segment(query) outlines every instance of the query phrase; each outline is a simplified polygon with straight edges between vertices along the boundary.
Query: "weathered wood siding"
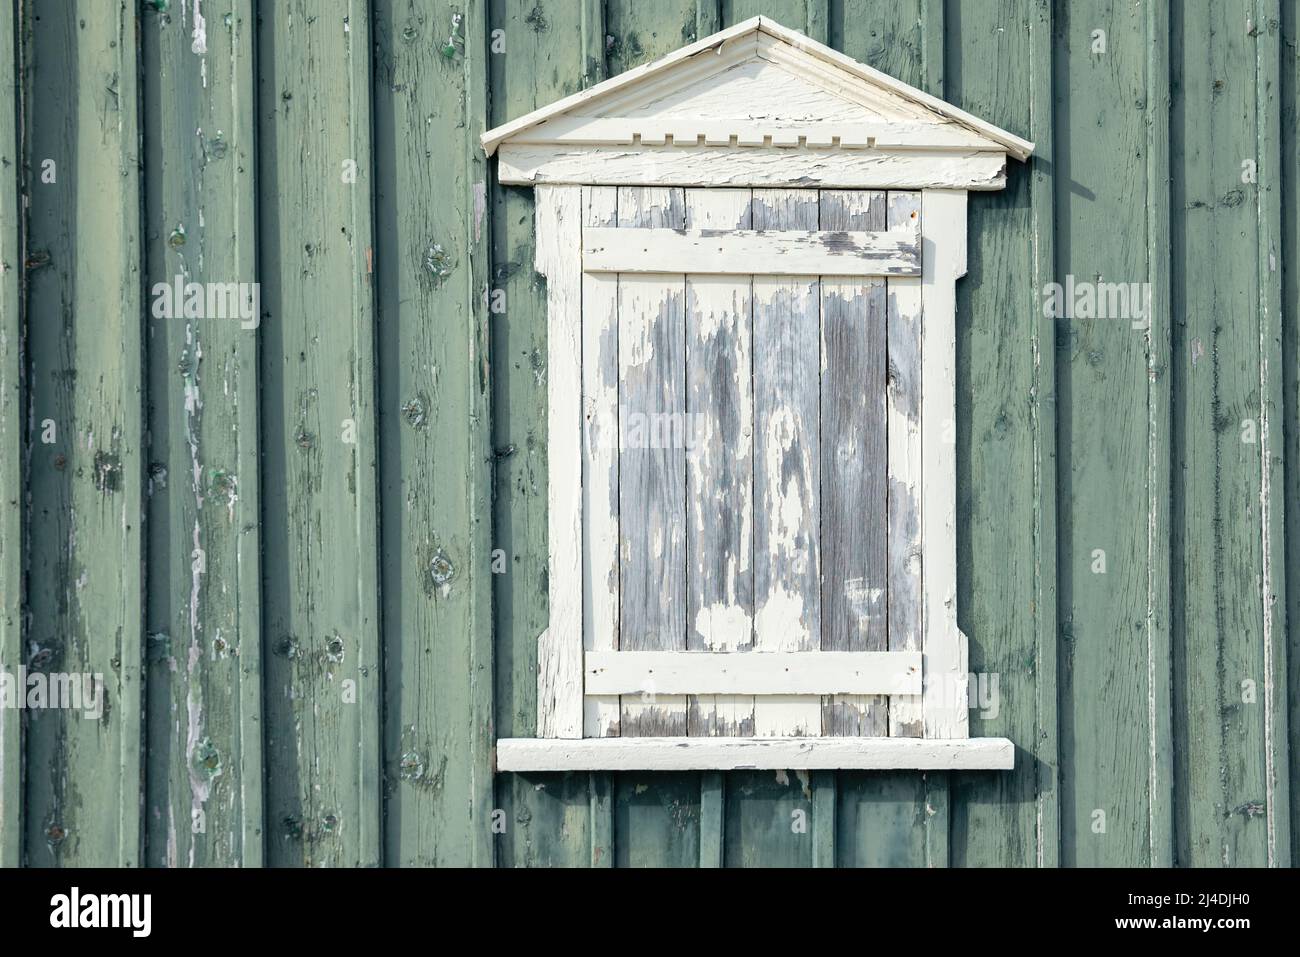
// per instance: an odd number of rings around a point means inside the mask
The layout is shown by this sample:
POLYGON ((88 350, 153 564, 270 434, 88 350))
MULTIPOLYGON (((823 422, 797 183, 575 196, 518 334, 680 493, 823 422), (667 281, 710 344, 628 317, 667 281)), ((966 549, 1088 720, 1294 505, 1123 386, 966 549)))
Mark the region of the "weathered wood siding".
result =
MULTIPOLYGON (((1289 864, 1297 849, 1300 703, 1300 489, 1296 5, 1288 0, 1071 0, 290 0, 0 1, 0 667, 103 673, 108 704, 99 723, 68 712, 0 711, 0 864, 1041 865, 1289 864), (971 735, 1007 735, 1020 749, 1013 773, 750 772, 492 775, 493 739, 535 733, 537 635, 548 626, 547 289, 536 273, 532 190, 498 186, 476 143, 479 132, 759 12, 1036 142, 1029 164, 1009 163, 1007 190, 970 197, 968 275, 957 284, 957 597, 978 692, 998 694, 971 712, 971 735), (179 275, 192 282, 260 282, 259 323, 153 315, 151 286, 179 275), (1119 318, 1044 318, 1043 287, 1074 280, 1150 284, 1149 328, 1119 318)), ((718 726, 764 720, 746 701, 717 701, 718 726)), ((889 284, 889 342, 912 308, 889 284)), ((891 382, 887 415, 903 429, 907 383, 891 382)), ((878 575, 904 575, 905 556, 877 554, 878 575)), ((691 301, 672 320, 691 330, 691 301)), ((891 632, 869 648, 906 645, 891 632)))

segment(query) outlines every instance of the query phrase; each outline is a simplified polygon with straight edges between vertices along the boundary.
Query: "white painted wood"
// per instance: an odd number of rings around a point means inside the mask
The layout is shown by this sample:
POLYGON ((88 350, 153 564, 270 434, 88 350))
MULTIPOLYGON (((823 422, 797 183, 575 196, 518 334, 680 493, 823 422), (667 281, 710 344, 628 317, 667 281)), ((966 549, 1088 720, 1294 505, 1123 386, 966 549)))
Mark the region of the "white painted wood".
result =
POLYGON ((749 738, 665 737, 657 738, 605 738, 576 741, 535 739, 503 739, 497 741, 496 770, 518 772, 617 770, 678 771, 699 770, 927 770, 1012 770, 1016 751, 1011 741, 1004 738, 937 739, 824 737, 749 738))
POLYGON ((906 150, 757 147, 737 149, 703 146, 564 146, 505 143, 499 150, 498 177, 502 184, 527 185, 546 183, 629 185, 744 187, 783 187, 816 186, 827 188, 997 190, 1005 187, 1005 154, 970 150, 957 152, 906 150))
MULTIPOLYGON (((888 559, 889 597, 888 648, 892 651, 920 651, 922 647, 923 555, 921 534, 923 489, 921 415, 922 343, 921 317, 922 299, 921 280, 916 278, 891 278, 887 283, 887 330, 889 374, 886 396, 888 447, 888 559)), ((897 737, 923 737, 922 702, 919 695, 893 695, 889 701, 889 735, 897 737)), ((889 225, 920 220, 921 195, 914 192, 895 192, 888 195, 887 212, 889 225)))
POLYGON ((589 652, 584 657, 584 678, 589 694, 635 694, 650 686, 660 694, 707 695, 872 695, 896 693, 919 694, 922 685, 920 652, 846 652, 818 650, 792 653, 636 652, 625 651, 589 652))
MULTIPOLYGON (((814 651, 820 647, 820 504, 819 399, 820 281, 814 278, 754 276, 753 285, 755 430, 754 447, 755 489, 755 651, 814 651)), ((816 190, 755 190, 753 198, 753 225, 759 229, 815 229, 819 222, 819 198, 816 190)), ((765 736, 817 735, 821 731, 820 699, 773 695, 755 703, 755 734, 765 736)))
POLYGON ((966 272, 967 195, 962 191, 926 191, 922 194, 923 252, 922 303, 922 444, 924 487, 922 530, 924 554, 924 725, 926 738, 963 738, 968 735, 967 686, 968 658, 966 636, 958 629, 956 602, 956 566, 955 281, 966 272))
MULTIPOLYGON (((583 278, 582 328, 583 454, 583 646, 586 651, 614 651, 618 646, 620 582, 618 548, 618 427, 619 366, 618 345, 618 278, 613 274, 584 273, 583 278)), ((584 737, 618 736, 621 706, 618 696, 586 695, 584 699, 584 737)), ((617 189, 613 187, 583 187, 583 227, 617 225, 617 189)))
POLYGON ((831 117, 819 117, 817 121, 764 117, 760 119, 734 118, 703 113, 664 116, 637 117, 627 116, 565 116, 548 121, 514 136, 510 142, 516 145, 654 145, 697 146, 724 146, 752 148, 770 146, 858 149, 1004 152, 1002 148, 954 124, 923 122, 863 121, 852 119, 830 121, 831 117))
MULTIPOLYGON (((931 118, 937 123, 952 122, 1004 148, 1007 152, 1023 160, 1033 151, 1033 144, 896 79, 860 63, 816 41, 762 17, 757 16, 653 61, 483 134, 481 143, 489 155, 513 136, 563 114, 614 111, 615 115, 641 100, 665 101, 663 109, 675 110, 687 107, 672 100, 673 91, 734 68, 740 58, 759 57, 815 82, 823 90, 884 116, 899 118, 931 118)), ((772 89, 754 89, 761 101, 744 103, 754 111, 771 104, 772 89)))
POLYGON ((835 230, 636 229, 587 228, 583 238, 583 270, 591 272, 712 274, 794 276, 857 276, 920 275, 919 232, 914 226, 893 231, 835 230))
MULTIPOLYGON (((687 648, 692 651, 743 653, 753 647, 753 396, 751 280, 749 276, 688 275, 686 316, 687 408, 693 441, 687 447, 688 575, 687 648)), ((693 736, 752 736, 755 700, 752 695, 691 695, 688 700, 688 735, 693 736)), ((747 190, 685 190, 686 227, 690 228, 747 229, 751 226, 751 192, 747 190)))
MULTIPOLYGON (((821 490, 821 647, 823 651, 856 652, 886 650, 888 609, 887 568, 887 440, 885 417, 887 368, 886 345, 886 291, 883 279, 823 276, 821 282, 821 379, 820 402, 821 490)), ((885 736, 888 730, 886 698, 840 693, 822 701, 822 735, 885 736)), ((883 230, 886 225, 885 192, 827 190, 820 193, 821 228, 883 230)))
MULTIPOLYGON (((620 649, 630 651, 686 651, 686 644, 685 337, 685 275, 625 274, 619 276, 618 321, 620 412, 619 495, 620 534, 620 649)), ((621 696, 621 736, 687 734, 687 698, 663 694, 652 688, 640 695, 621 696)), ((682 189, 622 188, 618 193, 618 224, 627 231, 684 227, 684 198, 682 189)))
POLYGON ((538 736, 553 738, 581 738, 583 729, 581 544, 582 540, 582 415, 580 398, 581 366, 580 332, 582 275, 579 260, 581 244, 581 189, 577 187, 549 187, 536 190, 536 270, 547 278, 548 330, 547 388, 548 392, 548 474, 549 626, 538 639, 538 736))

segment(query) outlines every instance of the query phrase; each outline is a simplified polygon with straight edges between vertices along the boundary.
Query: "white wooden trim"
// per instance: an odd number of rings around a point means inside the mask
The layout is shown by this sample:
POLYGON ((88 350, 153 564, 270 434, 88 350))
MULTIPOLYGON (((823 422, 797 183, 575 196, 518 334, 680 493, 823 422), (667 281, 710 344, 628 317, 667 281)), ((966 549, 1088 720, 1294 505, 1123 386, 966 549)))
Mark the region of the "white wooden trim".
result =
POLYGON ((502 184, 528 185, 543 183, 673 186, 893 189, 934 189, 998 190, 1005 187, 1006 155, 998 152, 962 151, 890 151, 877 149, 763 148, 732 148, 701 146, 569 146, 517 144, 503 144, 499 151, 498 178, 502 184))
POLYGON ((914 226, 893 231, 658 229, 589 228, 584 232, 582 268, 587 272, 834 276, 920 275, 919 229, 914 226))
POLYGON ((922 194, 923 261, 922 292, 922 446, 924 485, 922 532, 924 555, 924 671, 923 712, 926 738, 965 738, 969 732, 966 694, 968 659, 966 636, 958 629, 956 602, 956 501, 955 280, 966 273, 967 199, 965 191, 933 191, 922 194))
POLYGON ((580 187, 539 187, 536 192, 536 270, 547 277, 548 333, 548 461, 549 627, 538 639, 538 736, 553 738, 581 738, 583 730, 582 659, 582 461, 581 350, 580 343, 582 275, 580 263, 582 203, 580 187))
POLYGON ((921 690, 921 654, 917 652, 843 652, 831 651, 738 653, 613 651, 586 653, 584 660, 585 687, 588 694, 632 694, 650 690, 658 694, 828 695, 833 694, 918 694, 921 690))
MULTIPOLYGON (((764 17, 754 17, 675 51, 657 60, 614 77, 586 90, 562 99, 485 133, 481 137, 484 150, 490 155, 509 138, 554 117, 581 109, 590 110, 612 98, 611 94, 627 91, 698 57, 703 61, 720 53, 730 53, 729 46, 740 46, 746 54, 751 49, 773 56, 774 47, 762 34, 782 42, 795 52, 806 54, 809 59, 823 62, 841 86, 856 85, 865 96, 881 91, 893 94, 938 116, 955 122, 1005 147, 1006 151, 1023 160, 1034 150, 1032 143, 886 74, 860 63, 829 47, 764 17)), ((670 85, 679 77, 663 76, 664 85, 670 85)))
MULTIPOLYGON (((918 278, 890 278, 887 285, 887 333, 890 374, 887 386, 888 534, 888 589, 889 593, 888 646, 890 650, 920 651, 922 647, 924 552, 922 540, 923 490, 921 407, 922 367, 922 281, 918 278)), ((895 695, 890 698, 888 712, 890 737, 923 737, 924 731, 921 695, 895 695)), ((889 193, 886 213, 890 226, 907 218, 920 222, 921 195, 914 192, 889 193)))
POLYGON ((776 120, 754 120, 684 116, 648 117, 610 117, 564 116, 543 123, 511 138, 511 144, 596 145, 652 145, 745 147, 811 147, 853 149, 968 151, 1006 152, 1004 148, 955 124, 910 121, 842 122, 816 124, 776 120))
MULTIPOLYGON (((584 418, 582 499, 583 517, 583 647, 585 651, 612 651, 617 648, 620 614, 620 590, 618 545, 619 499, 618 490, 619 368, 618 345, 618 277, 610 274, 583 273, 582 280, 582 397, 584 418)), ((620 702, 618 696, 583 695, 584 737, 617 736, 620 732, 620 702)), ((617 221, 617 187, 583 187, 583 227, 615 225, 617 221)))
POLYGON ((827 737, 668 737, 660 738, 605 738, 578 740, 516 739, 497 740, 497 770, 520 772, 621 770, 672 771, 695 770, 879 770, 902 769, 925 770, 1009 770, 1014 767, 1015 749, 1011 741, 1004 738, 939 739, 827 737))

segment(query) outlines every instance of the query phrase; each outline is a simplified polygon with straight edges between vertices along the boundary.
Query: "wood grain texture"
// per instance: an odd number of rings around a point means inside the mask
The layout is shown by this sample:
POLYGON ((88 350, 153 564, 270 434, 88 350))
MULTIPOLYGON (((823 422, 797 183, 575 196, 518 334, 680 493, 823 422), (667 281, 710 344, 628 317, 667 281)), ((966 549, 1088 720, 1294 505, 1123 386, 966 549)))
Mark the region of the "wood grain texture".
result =
MULTIPOLYGON (((837 775, 836 858, 840 866, 883 866, 890 863, 924 867, 931 832, 941 823, 931 811, 937 775, 917 775, 904 772, 880 773, 841 772, 837 775)), ((837 49, 937 96, 944 91, 932 83, 932 76, 942 72, 943 42, 933 43, 932 23, 943 4, 925 0, 871 0, 863 3, 830 5, 831 39, 837 49)), ((891 701, 891 719, 900 712, 891 701)))
MULTIPOLYGON (((957 606, 959 627, 969 635, 969 670, 974 676, 968 710, 970 735, 1011 737, 1021 749, 1015 769, 1004 775, 952 776, 950 848, 954 867, 988 859, 1009 867, 1049 863, 1056 847, 1051 807, 1059 793, 1053 784, 1055 703, 1055 510, 1035 503, 1056 484, 1053 438, 1056 404, 1053 352, 1041 339, 1054 325, 1042 315, 1042 288, 1056 278, 1050 252, 1052 205, 1050 193, 1034 177, 1050 177, 1049 162, 1008 165, 1008 188, 1001 194, 968 198, 967 273, 956 285, 957 606)), ((1050 137, 1050 54, 1046 4, 1011 2, 947 8, 948 92, 959 103, 1022 135, 1050 137), (989 55, 1015 67, 996 71, 985 69, 989 55)))
MULTIPOLYGON (((895 279, 887 283, 887 357, 886 412, 887 452, 887 569, 889 605, 887 647, 892 650, 916 651, 922 647, 923 607, 923 544, 921 535, 924 479, 922 468, 921 404, 922 335, 921 283, 914 279, 895 279)), ((921 737, 924 729, 920 697, 895 695, 888 701, 888 730, 892 736, 921 737)), ((913 192, 888 193, 886 216, 890 223, 905 220, 920 222, 920 195, 913 192)))
MULTIPOLYGON (((1288 703, 1286 716, 1288 731, 1293 736, 1300 723, 1300 630, 1293 625, 1300 620, 1300 578, 1294 571, 1300 568, 1300 427, 1300 365, 1295 359, 1300 349, 1300 323, 1291 320, 1300 313, 1300 271, 1293 257, 1300 246, 1300 204, 1297 200, 1297 184, 1300 180, 1300 152, 1297 148, 1300 128, 1300 59, 1297 54, 1300 32, 1300 9, 1293 5, 1282 4, 1279 35, 1282 40, 1279 69, 1278 109, 1281 129, 1281 159, 1278 169, 1281 198, 1281 260, 1278 271, 1281 281, 1284 321, 1282 345, 1283 362, 1283 433, 1286 459, 1293 465, 1285 471, 1286 487, 1284 517, 1288 636, 1286 648, 1288 703)), ((1297 802, 1295 786, 1289 792, 1291 815, 1290 829, 1292 861, 1300 860, 1300 806, 1297 802)), ((1289 751, 1290 781, 1300 780, 1300 747, 1292 746, 1289 751)))
MULTIPOLYGON (((375 403, 374 247, 371 217, 374 178, 370 134, 370 7, 341 1, 326 6, 290 1, 263 12, 259 29, 259 264, 264 312, 261 364, 264 467, 280 480, 263 484, 263 625, 270 651, 264 660, 267 765, 277 771, 267 776, 267 862, 274 865, 375 865, 381 862, 380 658, 377 481, 378 436, 375 403), (355 182, 344 176, 346 160, 355 160, 355 182)), ((443 578, 447 570, 430 554, 427 573, 443 578)))
MULTIPOLYGON (((493 312, 490 319, 493 490, 492 545, 505 561, 505 572, 493 575, 494 729, 502 736, 532 735, 536 731, 537 636, 548 624, 546 364, 547 360, 546 283, 535 271, 534 191, 501 186, 493 170, 488 186, 492 268, 488 285, 505 312, 493 312)), ((599 0, 544 5, 539 16, 536 0, 490 0, 488 28, 506 37, 505 51, 486 58, 491 95, 489 124, 499 124, 603 78, 604 37, 599 0)), ((591 859, 592 807, 586 774, 569 777, 497 775, 496 802, 510 822, 505 833, 495 838, 499 866, 526 866, 536 863, 583 866, 591 859)))
MULTIPOLYGON (((582 595, 583 652, 614 651, 618 648, 620 613, 619 532, 619 393, 618 276, 582 273, 582 414, 583 418, 582 531, 583 550, 582 595)), ((584 736, 611 736, 619 734, 620 704, 618 696, 590 695, 583 687, 584 736)), ((584 187, 582 193, 582 228, 617 224, 617 189, 612 187, 584 187)))
MULTIPOLYGON (((1151 727, 1151 670, 1168 666, 1150 659, 1147 633, 1150 506, 1145 466, 1149 453, 1149 374, 1145 336, 1123 320, 1077 318, 1059 323, 1064 334, 1057 342, 1060 623, 1061 865, 1152 864, 1151 727), (1098 572, 1098 550, 1105 552, 1105 573, 1098 572)), ((1147 196, 1147 168, 1118 158, 1148 147, 1145 104, 1131 94, 1145 84, 1148 37, 1143 7, 1090 0, 1062 8, 1053 52, 1058 73, 1058 120, 1055 157, 1058 236, 1057 275, 1142 282, 1148 280, 1147 207, 1134 198, 1147 196), (1106 30, 1106 56, 1093 54, 1091 33, 1106 30)))
POLYGON ((881 695, 893 690, 918 695, 921 687, 920 652, 854 651, 761 652, 738 654, 728 651, 621 651, 589 652, 584 657, 585 687, 596 694, 636 693, 651 685, 664 694, 713 695, 881 695))
MULTIPOLYGON (((22 261, 26 227, 21 205, 20 180, 23 167, 19 137, 19 100, 14 109, 0 110, 0 221, 7 225, 0 233, 0 672, 15 674, 22 661, 22 628, 25 479, 23 458, 25 388, 24 375, 23 274, 22 261)), ((22 861, 23 791, 21 778, 23 765, 21 722, 14 711, 0 707, 0 867, 17 867, 22 861)), ((20 24, 17 4, 0 5, 0 89, 21 97, 19 48, 20 24)))
POLYGON ((972 151, 944 153, 874 150, 804 150, 751 148, 725 151, 707 146, 603 147, 535 145, 506 143, 497 151, 500 181, 512 184, 592 184, 619 185, 647 183, 659 186, 788 187, 812 185, 830 188, 911 189, 942 188, 984 191, 1004 188, 1006 159, 1001 153, 972 151))
POLYGON ((1175 668, 1183 675, 1175 701, 1184 727, 1183 747, 1175 749, 1174 770, 1189 799, 1174 824, 1179 862, 1199 866, 1264 866, 1276 863, 1275 811, 1270 766, 1276 755, 1270 706, 1278 675, 1270 670, 1273 581, 1269 549, 1277 492, 1272 480, 1271 424, 1277 413, 1270 392, 1277 364, 1267 305, 1274 276, 1267 264, 1271 239, 1267 212, 1270 154, 1258 154, 1259 182, 1243 182, 1240 141, 1258 143, 1270 123, 1255 85, 1243 82, 1215 91, 1214 82, 1227 64, 1263 56, 1268 41, 1228 27, 1226 12, 1205 4, 1197 17, 1174 15, 1172 28, 1188 44, 1201 46, 1200 56, 1175 55, 1175 141, 1185 144, 1188 161, 1174 181, 1174 205, 1184 211, 1172 265, 1182 276, 1173 312, 1183 317, 1175 378, 1184 401, 1177 409, 1175 451, 1183 466, 1173 480, 1182 508, 1173 532, 1176 566, 1174 601, 1175 668), (1245 201, 1223 198, 1235 188, 1245 201), (1250 317, 1245 321, 1223 321, 1226 315, 1250 317), (1213 309, 1194 308, 1193 303, 1213 303, 1213 309))
MULTIPOLYGON (((821 346, 820 427, 821 483, 821 650, 843 652, 884 651, 888 646, 889 600, 887 478, 887 327, 885 282, 849 279, 830 268, 821 280, 821 346)), ((822 701, 822 731, 828 735, 872 736, 888 733, 887 698, 833 695, 822 701)), ((819 198, 822 230, 886 228, 886 193, 865 191, 822 191, 819 198)), ((906 227, 916 230, 919 221, 908 219, 906 227)))
POLYGON ((742 738, 653 736, 649 737, 594 738, 578 740, 547 738, 501 739, 498 743, 498 766, 505 770, 521 771, 618 769, 643 771, 720 770, 888 770, 901 768, 938 771, 963 770, 1006 770, 1014 765, 1014 745, 1005 738, 924 739, 875 737, 755 736, 742 738))
MULTIPOLYGON (((753 305, 755 425, 754 447, 755 493, 755 651, 806 651, 821 647, 821 557, 819 520, 821 504, 820 407, 820 282, 816 280, 754 277, 753 305)), ((755 190, 753 200, 753 226, 758 229, 813 229, 819 223, 818 194, 815 190, 755 190)), ((818 701, 778 696, 755 703, 755 735, 808 735, 820 732, 820 705, 818 701)))
POLYGON ((769 231, 724 229, 642 230, 643 235, 630 235, 622 229, 595 228, 585 231, 582 251, 583 269, 595 272, 641 273, 695 272, 705 274, 801 276, 879 276, 920 274, 919 233, 907 228, 897 233, 837 230, 802 231, 792 230, 769 231))
POLYGON ((582 618, 582 434, 583 430, 581 350, 583 281, 578 254, 582 232, 582 189, 578 187, 547 187, 537 191, 537 238, 536 269, 547 280, 548 349, 547 356, 548 407, 547 426, 549 462, 548 507, 548 584, 550 616, 547 627, 538 637, 537 734, 544 737, 581 738, 583 725, 582 678, 583 627, 582 618))
POLYGON ((955 281, 966 273, 967 197, 963 191, 923 191, 921 217, 926 228, 922 288, 922 368, 921 385, 922 465, 925 485, 922 515, 922 539, 925 552, 923 602, 923 643, 925 682, 922 705, 926 738, 966 737, 968 733, 967 695, 968 655, 966 636, 960 631, 957 614, 956 521, 956 308, 955 281))
POLYGON ((258 361, 259 296, 241 291, 240 312, 228 318, 184 316, 179 302, 160 316, 155 283, 170 287, 178 275, 187 283, 242 283, 248 291, 257 280, 254 17, 251 3, 234 7, 229 24, 203 21, 204 52, 195 52, 196 9, 179 7, 168 14, 146 10, 142 21, 146 288, 150 293, 147 328, 149 460, 146 484, 150 575, 147 610, 147 865, 152 866, 260 866, 263 862, 263 762, 258 361))
POLYGON ((488 251, 492 228, 487 191, 489 171, 474 137, 487 124, 488 44, 486 3, 476 1, 460 6, 458 29, 449 13, 413 21, 408 4, 378 0, 372 11, 374 38, 375 272, 378 338, 380 494, 381 506, 383 643, 388 704, 382 731, 385 784, 384 862, 400 866, 479 865, 492 863, 490 744, 482 735, 492 725, 491 514, 488 343, 490 313, 488 251), (437 116, 447 133, 428 136, 430 116, 437 116))
MULTIPOLYGON (((1256 0, 1233 12, 1189 5, 933 0, 826 2, 828 37, 835 47, 1037 142, 1035 157, 1008 165, 1005 193, 970 197, 968 276, 956 285, 957 598, 972 671, 1000 675, 1000 708, 971 710, 972 733, 1012 739, 1019 766, 995 773, 825 772, 836 780, 834 859, 841 865, 1283 862, 1300 821, 1283 766, 1296 778, 1297 632, 1279 626, 1282 607, 1297 619, 1296 12, 1293 4, 1256 0), (1073 274, 1077 280, 1152 281, 1152 327, 1042 317, 1042 286, 1073 274), (1241 421, 1268 418, 1268 442, 1240 443, 1241 421), (1109 571, 1092 575, 1092 548, 1106 548, 1109 571), (1257 161, 1258 184, 1243 183, 1241 161, 1257 161), (1242 701, 1241 679, 1256 680, 1257 702, 1242 701), (1093 53, 1091 31, 1105 29, 1106 53, 1093 53), (1092 812, 1107 811, 1107 833, 1095 834, 1092 812)), ((484 782, 495 722, 507 737, 534 733, 537 634, 546 624, 545 284, 535 276, 532 191, 473 174, 474 82, 491 87, 493 124, 518 116, 603 75, 668 51, 748 11, 708 0, 490 0, 488 27, 506 31, 504 50, 475 59, 472 12, 449 58, 440 51, 452 29, 450 11, 354 6, 348 28, 375 35, 350 73, 330 50, 342 41, 339 8, 315 9, 325 42, 262 44, 256 67, 280 109, 277 82, 311 60, 323 81, 288 89, 290 111, 316 98, 316 129, 335 128, 348 112, 345 77, 374 75, 370 127, 378 300, 381 594, 389 682, 380 746, 387 773, 384 861, 465 862, 494 840, 500 864, 813 862, 823 860, 822 782, 778 772, 500 773, 495 803, 504 811, 506 833, 486 836, 466 797, 484 782), (502 548, 509 572, 494 576, 496 710, 485 718, 469 655, 486 633, 469 620, 461 589, 484 564, 461 560, 450 597, 429 600, 412 556, 421 534, 459 542, 474 526, 464 488, 478 467, 496 469, 493 546, 502 548), (486 419, 468 390, 476 222, 492 251, 505 313, 490 312, 493 448, 476 454, 465 444, 486 419), (433 291, 412 284, 417 255, 439 242, 454 271, 433 291), (433 382, 422 431, 403 413, 415 384, 433 382), (790 834, 791 812, 812 806, 809 835, 790 834), (395 735, 405 721, 419 732, 409 749, 395 735)), ((129 571, 144 552, 143 645, 149 689, 143 815, 164 795, 191 806, 185 758, 187 717, 167 726, 159 707, 181 691, 149 656, 151 617, 188 604, 190 538, 162 526, 169 493, 193 493, 170 467, 171 492, 148 498, 150 463, 188 455, 176 408, 173 343, 137 336, 148 363, 131 379, 118 364, 121 329, 150 320, 147 299, 105 323, 86 307, 121 289, 145 293, 158 252, 191 260, 200 243, 190 210, 237 157, 209 155, 201 184, 174 161, 191 162, 205 151, 192 130, 181 131, 192 96, 223 97, 239 89, 216 90, 223 15, 207 15, 206 58, 191 52, 192 5, 167 4, 170 26, 151 7, 19 5, 21 170, 0 163, 0 261, 23 271, 14 339, 12 271, 0 273, 0 370, 20 369, 24 447, 16 453, 0 403, 0 505, 21 510, 18 540, 0 517, 0 589, 25 633, 0 637, 0 664, 71 648, 73 668, 102 646, 101 622, 117 621, 129 571), (122 459, 141 485, 148 524, 132 553, 109 547, 120 512, 99 523, 83 493, 94 488, 93 452, 77 443, 114 417, 102 398, 127 398, 152 433, 122 459), (117 235, 131 223, 122 186, 140 169, 139 196, 149 217, 157 198, 182 185, 186 241, 178 250, 151 220, 125 254, 117 235), (2 210, 16 174, 30 200, 28 244, 2 210), (106 69, 95 53, 125 8, 129 41, 106 69), (139 77, 142 111, 133 129, 120 128, 118 107, 138 102, 108 77, 139 77), (172 42, 185 71, 173 92, 149 59, 172 42), (11 542, 20 541, 25 575, 14 578, 11 542), (58 422, 54 445, 39 441, 44 418, 58 422), (41 182, 43 161, 58 162, 58 182, 41 182), (152 119, 155 95, 177 115, 152 119)), ((118 863, 124 837, 117 717, 61 724, 28 714, 24 753, 0 756, 0 795, 28 772, 21 819, 0 812, 0 862, 12 862, 16 828, 28 863, 118 863)), ((283 249, 258 261, 303 267, 298 250, 319 238, 279 229, 278 212, 311 191, 329 196, 318 135, 275 139, 262 121, 257 163, 299 185, 281 199, 262 185, 258 235, 204 245, 207 272, 273 237, 283 249)), ((261 511, 268 583, 278 588, 299 552, 285 537, 302 524, 281 506, 246 497, 263 490, 272 500, 290 481, 294 433, 265 415, 257 438, 265 459, 254 488, 241 465, 238 507, 261 511)), ((312 696, 288 702, 281 681, 285 631, 265 631, 273 742, 314 721, 312 696)), ((301 821, 269 802, 263 815, 269 859, 304 857, 293 835, 301 821)), ((298 361, 287 349, 259 363, 264 406, 274 413, 298 361)), ((240 436, 211 434, 226 407, 205 396, 200 449, 253 448, 240 436)), ((347 295, 313 296, 316 329, 336 343, 347 295)), ((210 546, 202 605, 234 602, 237 580, 215 570, 210 546)), ((271 750, 275 794, 297 789, 304 763, 271 750)), ((167 855, 165 822, 143 818, 140 862, 167 855)), ((331 239, 331 264, 344 224, 316 209, 298 231, 331 239)), ((211 330, 203 328, 199 389, 219 383, 211 330)), ((214 854, 233 855, 243 838, 222 826, 206 835, 214 854)), ((330 775, 334 732, 301 739, 330 775)), ((223 755, 206 808, 219 805, 236 767, 223 755)), ((796 0, 762 12, 798 28, 808 6, 796 0)), ((238 690, 206 688, 206 727, 222 736, 217 697, 238 690)), ((206 234, 239 189, 204 201, 206 234)), ((255 336, 275 348, 284 310, 266 318, 255 336)), ((350 571, 359 563, 336 540, 329 559, 350 571)), ((276 10, 263 8, 261 33, 277 32, 276 10)), ((134 492, 94 492, 109 508, 134 492)), ((19 725, 0 725, 0 749, 19 725)))
POLYGON ((31 184, 27 259, 30 398, 28 530, 28 628, 25 664, 38 671, 100 676, 102 717, 88 720, 81 709, 28 711, 26 729, 25 857, 28 864, 43 866, 140 866, 142 850, 141 821, 144 591, 142 526, 144 465, 143 366, 137 8, 135 3, 63 3, 24 25, 25 180, 31 184), (55 180, 41 183, 47 159, 54 161, 55 180), (49 419, 58 431, 54 442, 41 441, 49 419))
MULTIPOLYGON (((686 276, 686 407, 692 440, 687 451, 687 648, 692 651, 745 652, 753 647, 754 576, 753 445, 754 414, 751 277, 686 276)), ((745 695, 704 695, 689 699, 688 730, 691 735, 745 736, 753 733, 753 698, 745 695)), ((688 190, 684 196, 687 228, 750 228, 752 194, 747 190, 688 190)))
MULTIPOLYGON (((619 276, 620 461, 619 494, 621 571, 620 590, 620 650, 681 651, 686 650, 686 451, 684 437, 686 402, 686 364, 685 277, 680 275, 628 274, 619 276)), ((622 736, 686 734, 687 703, 684 697, 660 695, 652 688, 638 695, 622 696, 622 736)), ((618 190, 618 226, 636 228, 682 228, 685 218, 683 191, 632 187, 618 190)))

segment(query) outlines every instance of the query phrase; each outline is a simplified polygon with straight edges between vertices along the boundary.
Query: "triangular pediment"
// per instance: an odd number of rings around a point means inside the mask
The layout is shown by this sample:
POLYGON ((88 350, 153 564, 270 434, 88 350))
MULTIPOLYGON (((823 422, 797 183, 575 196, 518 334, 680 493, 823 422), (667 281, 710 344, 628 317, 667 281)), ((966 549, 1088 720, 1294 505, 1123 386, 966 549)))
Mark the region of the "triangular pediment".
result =
POLYGON ((757 17, 483 134, 483 146, 490 155, 502 143, 581 145, 804 146, 820 148, 991 151, 1026 159, 1033 144, 774 22, 757 17))

